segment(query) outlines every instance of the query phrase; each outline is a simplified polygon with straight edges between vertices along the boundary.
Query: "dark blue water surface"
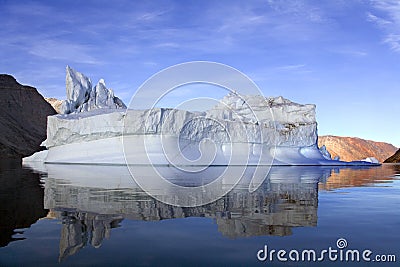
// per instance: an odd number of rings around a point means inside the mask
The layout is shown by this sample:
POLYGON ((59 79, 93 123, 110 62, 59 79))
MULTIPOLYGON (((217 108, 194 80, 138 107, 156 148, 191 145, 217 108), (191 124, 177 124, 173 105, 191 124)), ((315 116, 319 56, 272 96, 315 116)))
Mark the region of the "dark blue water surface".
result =
MULTIPOLYGON (((148 195, 135 185, 124 167, 100 166, 63 166, 51 165, 22 168, 19 162, 2 161, 0 165, 0 266, 235 266, 400 266, 400 165, 386 165, 370 168, 287 167, 273 167, 262 186, 251 194, 246 186, 240 185, 219 200, 203 206, 187 208, 171 206, 158 201, 148 195), (371 250, 370 261, 329 260, 327 254, 322 262, 288 260, 284 263, 275 256, 262 261, 257 258, 257 253, 266 246, 270 250, 284 250, 288 253, 292 250, 303 251, 307 249, 316 251, 318 257, 321 251, 330 247, 345 254, 349 250, 371 250), (392 261, 396 258, 396 262, 375 262, 377 255, 392 261), (337 241, 340 237, 348 244, 338 249, 337 241)), ((179 176, 179 183, 186 178, 179 176)))

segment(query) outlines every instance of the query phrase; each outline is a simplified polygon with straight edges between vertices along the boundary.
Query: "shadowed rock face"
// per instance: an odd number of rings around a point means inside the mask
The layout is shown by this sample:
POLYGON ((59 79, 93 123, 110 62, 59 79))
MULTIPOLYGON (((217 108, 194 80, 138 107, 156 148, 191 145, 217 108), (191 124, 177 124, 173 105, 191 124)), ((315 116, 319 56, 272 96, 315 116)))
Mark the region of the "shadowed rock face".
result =
POLYGON ((56 114, 55 110, 44 99, 35 88, 28 86, 24 86, 18 83, 12 76, 4 74, 0 74, 0 158, 19 158, 30 155, 40 150, 40 144, 46 137, 47 116, 56 114))
POLYGON ((385 160, 384 163, 400 163, 400 148, 395 154, 385 160))
POLYGON ((396 147, 391 144, 382 142, 377 142, 354 137, 348 137, 332 136, 318 136, 318 147, 325 145, 327 149, 332 156, 332 158, 339 156, 340 160, 347 161, 351 161, 360 160, 364 159, 368 157, 374 157, 380 162, 382 162, 393 154, 397 149, 396 147))

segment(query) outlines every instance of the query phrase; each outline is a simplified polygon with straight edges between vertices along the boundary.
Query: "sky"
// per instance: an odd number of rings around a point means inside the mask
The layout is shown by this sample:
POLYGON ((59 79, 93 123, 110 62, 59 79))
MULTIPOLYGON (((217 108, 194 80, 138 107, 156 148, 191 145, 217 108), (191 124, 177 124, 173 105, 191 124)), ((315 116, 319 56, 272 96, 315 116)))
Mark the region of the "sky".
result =
POLYGON ((108 87, 113 88, 116 95, 128 103, 137 88, 155 73, 173 65, 190 61, 211 61, 226 64, 244 73, 256 83, 265 96, 281 96, 302 104, 316 104, 319 135, 354 136, 371 140, 389 142, 400 148, 399 100, 400 96, 400 0, 322 0, 308 1, 304 0, 224 1, 0 1, 0 73, 12 74, 20 83, 36 87, 43 96, 65 99, 65 67, 68 65, 90 77, 93 83, 104 77, 108 87))

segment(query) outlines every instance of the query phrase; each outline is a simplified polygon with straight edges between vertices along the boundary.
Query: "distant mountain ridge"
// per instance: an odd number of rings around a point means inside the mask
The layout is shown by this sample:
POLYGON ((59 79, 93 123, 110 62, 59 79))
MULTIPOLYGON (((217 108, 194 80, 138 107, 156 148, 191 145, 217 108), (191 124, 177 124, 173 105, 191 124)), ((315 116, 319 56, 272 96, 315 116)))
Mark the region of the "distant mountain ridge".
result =
POLYGON ((4 74, 0 74, 0 158, 19 158, 30 155, 39 150, 41 142, 46 138, 47 116, 56 114, 55 110, 43 98, 34 87, 21 85, 17 82, 15 78, 10 75, 4 74))
POLYGON ((372 141, 359 138, 355 137, 344 137, 338 136, 328 135, 326 136, 319 136, 318 143, 319 148, 320 146, 325 145, 328 151, 331 153, 332 157, 339 156, 341 160, 347 161, 351 161, 364 159, 368 157, 374 157, 380 161, 378 162, 383 162, 389 157, 395 153, 398 148, 389 143, 372 141))
POLYGON ((400 149, 396 151, 396 153, 385 160, 384 163, 400 163, 400 149))
POLYGON ((62 100, 61 100, 54 98, 49 98, 45 97, 44 99, 51 105, 56 112, 60 114, 61 113, 60 110, 62 104, 62 100))

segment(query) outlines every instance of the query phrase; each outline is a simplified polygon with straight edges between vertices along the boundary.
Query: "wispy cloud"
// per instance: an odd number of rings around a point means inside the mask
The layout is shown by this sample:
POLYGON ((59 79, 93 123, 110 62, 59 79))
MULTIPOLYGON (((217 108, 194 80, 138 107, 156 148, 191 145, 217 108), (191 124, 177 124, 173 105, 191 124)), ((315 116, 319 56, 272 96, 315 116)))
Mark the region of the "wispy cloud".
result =
POLYGON ((265 2, 257 2, 257 4, 243 2, 239 5, 225 6, 218 8, 214 8, 208 12, 208 20, 217 22, 216 28, 219 35, 229 36, 233 42, 251 37, 251 40, 269 38, 273 41, 281 41, 286 42, 290 39, 292 42, 299 41, 306 41, 314 39, 321 29, 320 26, 328 24, 329 20, 322 10, 303 1, 283 1, 269 0, 265 2), (229 15, 221 18, 224 13, 229 15))
POLYGON ((384 40, 383 42, 389 44, 389 45, 393 51, 400 52, 400 34, 389 34, 384 40))
POLYGON ((172 11, 174 9, 170 8, 165 8, 167 9, 154 10, 156 11, 148 12, 144 12, 136 16, 137 21, 144 21, 149 22, 149 21, 153 22, 158 20, 167 13, 172 11))
POLYGON ((61 60, 69 62, 76 62, 88 64, 101 64, 102 62, 91 55, 92 47, 76 43, 69 43, 64 41, 48 40, 44 40, 39 42, 35 42, 29 50, 30 54, 44 58, 50 60, 61 60))
POLYGON ((155 48, 178 48, 181 46, 177 43, 173 42, 167 42, 163 43, 159 43, 154 45, 155 48))
POLYGON ((383 43, 388 44, 391 49, 396 52, 400 52, 400 1, 396 0, 375 0, 371 2, 374 10, 373 12, 366 12, 367 20, 374 23, 383 30, 385 36, 383 39, 383 43))
POLYGON ((294 76, 297 80, 300 76, 301 77, 309 79, 310 74, 314 72, 311 68, 306 65, 308 64, 290 64, 286 65, 282 65, 260 68, 256 69, 249 72, 249 77, 256 82, 260 82, 278 78, 279 79, 283 78, 288 79, 293 79, 294 76))
POLYGON ((373 13, 367 12, 367 17, 368 21, 373 22, 377 24, 382 27, 387 26, 391 24, 392 24, 392 22, 388 20, 382 18, 372 14, 373 13))
POLYGON ((33 68, 29 68, 25 70, 21 70, 14 73, 13 74, 18 81, 22 84, 29 85, 33 86, 38 89, 41 94, 48 97, 49 96, 63 99, 65 95, 65 86, 63 83, 65 76, 65 66, 61 65, 55 66, 47 66, 44 68, 37 69, 33 68), (61 83, 57 82, 61 80, 61 83))
POLYGON ((43 16, 47 17, 47 16, 51 15, 54 10, 51 6, 43 4, 37 2, 27 3, 15 2, 13 3, 5 6, 6 11, 16 16, 30 16, 28 17, 37 16, 43 16))
POLYGON ((275 68, 278 70, 296 70, 304 68, 307 65, 305 64, 296 64, 294 65, 289 65, 279 66, 275 68))
POLYGON ((144 60, 143 65, 151 67, 154 67, 159 65, 160 64, 154 61, 145 61, 144 60))
POLYGON ((308 4, 307 1, 302 1, 296 0, 292 1, 272 0, 268 0, 267 3, 273 10, 279 14, 283 14, 288 15, 295 19, 296 18, 301 18, 301 20, 306 21, 319 23, 327 20, 327 18, 322 10, 318 6, 308 4))
POLYGON ((364 50, 357 49, 355 48, 340 47, 336 47, 328 50, 334 53, 356 57, 363 57, 368 55, 368 53, 364 50))
POLYGON ((150 51, 151 55, 162 53, 172 53, 176 51, 186 51, 177 55, 191 55, 239 53, 246 53, 242 46, 252 44, 252 50, 260 49, 260 45, 266 38, 270 42, 284 42, 309 41, 317 39, 318 34, 323 31, 314 24, 323 24, 328 20, 321 9, 307 4, 303 1, 294 1, 286 2, 270 0, 250 3, 240 1, 229 5, 225 2, 215 4, 201 3, 198 8, 188 10, 173 2, 165 2, 157 4, 141 3, 118 3, 105 8, 93 8, 91 3, 84 7, 85 15, 78 9, 65 12, 63 5, 46 5, 37 3, 27 4, 10 4, 8 8, 13 15, 12 20, 15 24, 14 31, 10 30, 6 37, 15 36, 15 31, 26 39, 22 41, 16 41, 14 37, 8 44, 16 45, 23 51, 43 59, 51 60, 78 61, 85 64, 97 64, 114 59, 138 58, 150 51), (32 31, 23 29, 25 23, 17 18, 27 17, 34 22, 32 31), (35 34, 42 29, 47 29, 46 36, 40 38, 35 34))

